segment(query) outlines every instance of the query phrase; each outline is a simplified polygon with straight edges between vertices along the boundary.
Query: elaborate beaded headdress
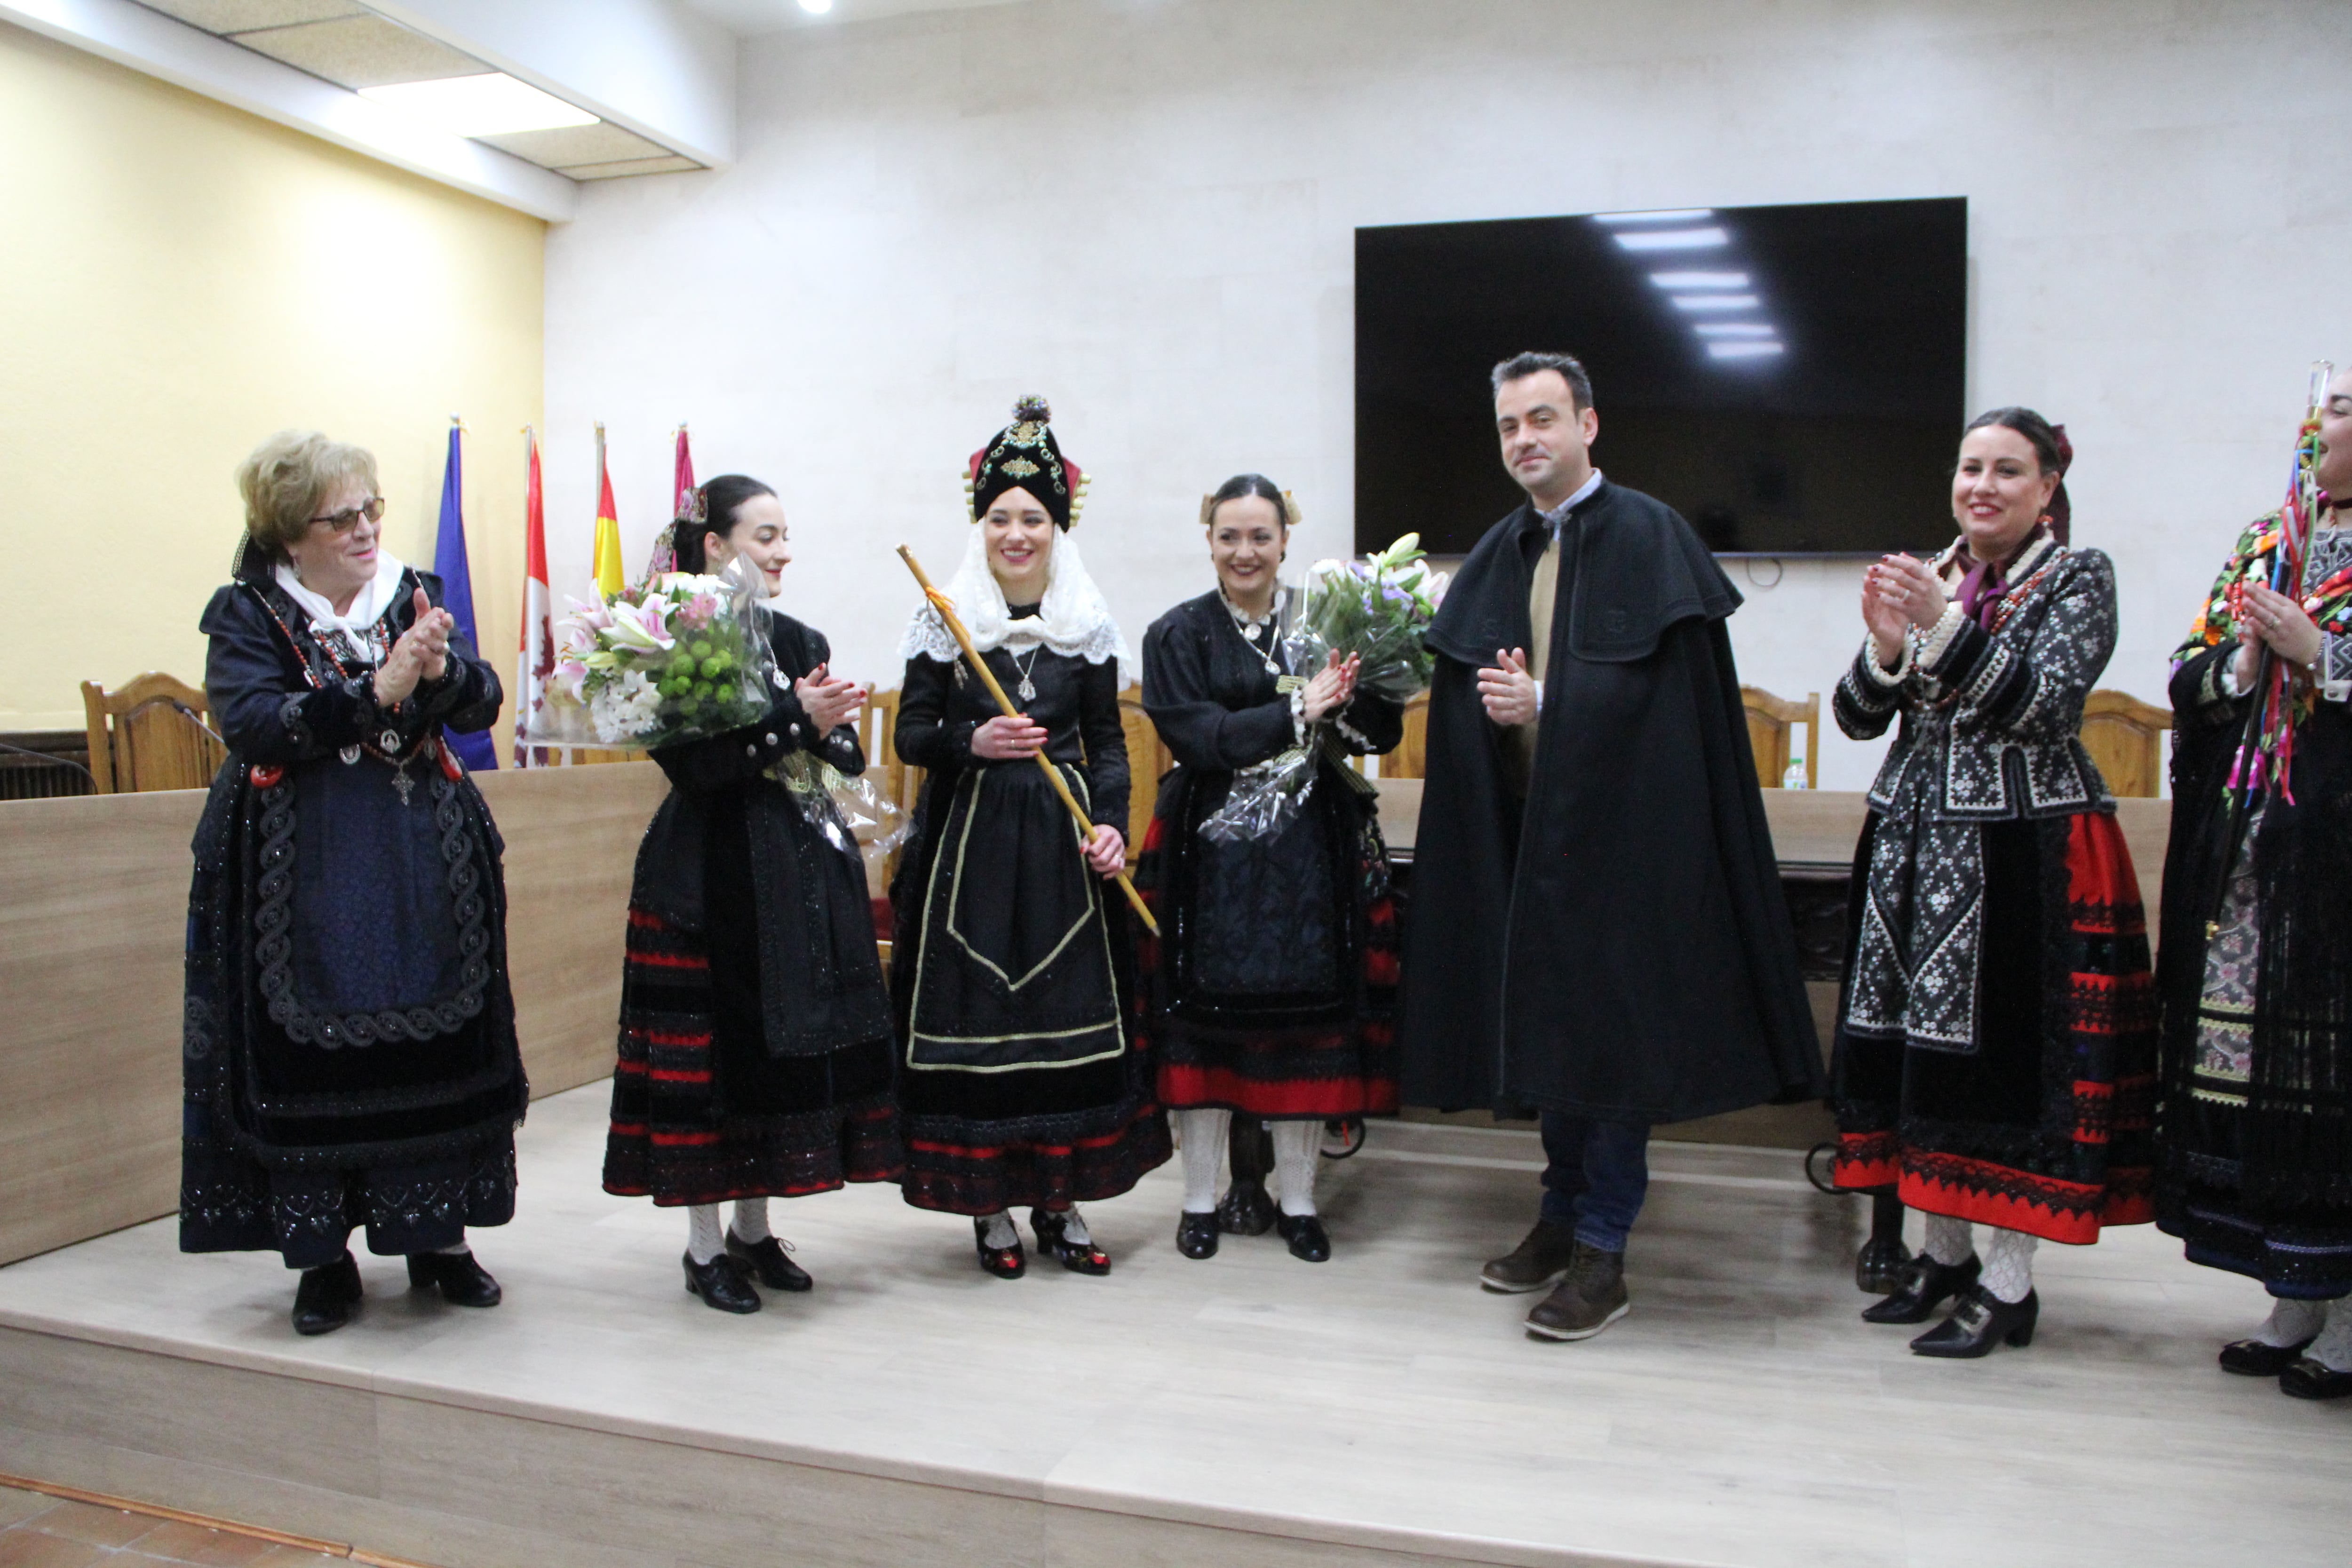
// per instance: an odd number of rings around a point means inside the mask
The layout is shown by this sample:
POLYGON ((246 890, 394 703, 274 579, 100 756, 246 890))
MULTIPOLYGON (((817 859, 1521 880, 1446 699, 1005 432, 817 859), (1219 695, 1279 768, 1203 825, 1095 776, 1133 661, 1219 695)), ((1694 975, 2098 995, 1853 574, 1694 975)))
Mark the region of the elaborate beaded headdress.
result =
POLYGON ((1050 406, 1043 396, 1023 396, 1013 407, 1012 423, 970 459, 965 482, 971 519, 977 521, 999 495, 1016 488, 1038 499, 1060 529, 1066 531, 1077 522, 1090 481, 1076 464, 1064 458, 1049 425, 1050 406))

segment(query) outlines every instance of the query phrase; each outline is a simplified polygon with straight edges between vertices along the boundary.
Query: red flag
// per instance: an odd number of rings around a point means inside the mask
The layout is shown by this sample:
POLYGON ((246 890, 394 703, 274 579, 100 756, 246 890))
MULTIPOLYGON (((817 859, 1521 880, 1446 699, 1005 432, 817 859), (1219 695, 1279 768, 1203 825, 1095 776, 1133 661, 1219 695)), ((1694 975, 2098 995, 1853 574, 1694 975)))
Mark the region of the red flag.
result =
POLYGON ((548 681, 554 668, 550 587, 545 542, 541 461, 533 433, 526 426, 527 473, 525 533, 526 569, 516 700, 515 766, 529 766, 524 736, 544 703, 548 681))

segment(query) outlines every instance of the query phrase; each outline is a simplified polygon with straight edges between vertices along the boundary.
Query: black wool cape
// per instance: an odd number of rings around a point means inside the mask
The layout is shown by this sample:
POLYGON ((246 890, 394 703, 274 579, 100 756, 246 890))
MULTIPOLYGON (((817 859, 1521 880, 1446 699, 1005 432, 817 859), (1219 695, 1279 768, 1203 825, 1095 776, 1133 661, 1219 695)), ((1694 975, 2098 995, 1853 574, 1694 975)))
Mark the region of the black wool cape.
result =
POLYGON ((1551 1109, 1626 1125, 1674 1121, 1822 1094, 1821 1056, 1763 809, 1725 621, 1741 599, 1681 515, 1650 496, 1605 482, 1566 520, 1532 784, 1523 803, 1508 773, 1502 734, 1479 702, 1475 671, 1530 640, 1529 587, 1546 540, 1543 517, 1525 504, 1489 531, 1455 575, 1427 639, 1436 658, 1403 975, 1403 1100, 1437 1108, 1551 1109))

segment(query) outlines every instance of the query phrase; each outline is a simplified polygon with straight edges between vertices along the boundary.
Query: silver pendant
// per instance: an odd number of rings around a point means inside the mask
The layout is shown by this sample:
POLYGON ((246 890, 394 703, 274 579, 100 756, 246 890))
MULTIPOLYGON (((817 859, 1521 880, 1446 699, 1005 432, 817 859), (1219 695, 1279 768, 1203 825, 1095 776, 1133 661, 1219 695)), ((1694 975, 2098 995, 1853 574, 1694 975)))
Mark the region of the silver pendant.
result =
POLYGON ((414 783, 404 768, 396 771, 394 776, 393 784, 401 805, 404 808, 409 805, 414 786, 414 783))
POLYGON ((362 747, 356 743, 341 748, 338 754, 344 765, 352 765, 358 762, 362 753, 362 747))
POLYGON ((397 753, 400 747, 400 739, 396 731, 387 728, 378 738, 379 748, 387 753, 397 753))
POLYGON ((1017 694, 1023 702, 1034 701, 1037 695, 1036 689, 1028 676, 1024 674, 1017 689, 1017 694))

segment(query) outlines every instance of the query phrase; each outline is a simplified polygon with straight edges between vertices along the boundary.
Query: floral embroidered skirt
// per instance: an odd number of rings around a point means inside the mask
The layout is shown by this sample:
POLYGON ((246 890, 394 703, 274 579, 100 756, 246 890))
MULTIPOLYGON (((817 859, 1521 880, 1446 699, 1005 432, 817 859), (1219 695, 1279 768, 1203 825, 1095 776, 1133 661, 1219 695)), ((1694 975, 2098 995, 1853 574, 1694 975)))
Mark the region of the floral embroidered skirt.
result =
MULTIPOLYGON (((1983 874, 1975 1037, 1965 1051, 1940 1049, 1851 1032, 1842 1020, 1834 1045, 1833 1095, 1840 1128, 1836 1184, 1852 1190, 1895 1190, 1910 1207, 2074 1244, 2095 1242, 2104 1226, 2146 1223, 2154 1218, 2152 1119, 2156 1087, 2157 1011, 2143 908, 2127 847, 2112 815, 2086 814, 2047 820, 1990 822, 1980 826, 1983 874)), ((1882 819, 1874 813, 1857 852, 1854 932, 1860 931, 1873 845, 1882 819)))

